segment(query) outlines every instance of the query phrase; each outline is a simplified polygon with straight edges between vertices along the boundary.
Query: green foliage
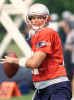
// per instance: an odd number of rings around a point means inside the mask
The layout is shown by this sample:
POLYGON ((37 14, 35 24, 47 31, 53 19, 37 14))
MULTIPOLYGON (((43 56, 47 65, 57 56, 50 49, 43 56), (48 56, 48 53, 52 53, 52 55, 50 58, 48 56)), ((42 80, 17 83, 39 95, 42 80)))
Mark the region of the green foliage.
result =
POLYGON ((5 3, 10 3, 10 0, 6 0, 5 3))
POLYGON ((1 42, 5 34, 1 32, 0 33, 0 42, 1 42))
POLYGON ((4 37, 5 33, 6 35, 6 30, 0 22, 0 43, 4 37))
POLYGON ((64 10, 68 10, 72 12, 73 14, 74 12, 74 7, 73 3, 74 5, 74 0, 46 0, 48 1, 44 0, 34 0, 34 3, 42 3, 46 5, 49 9, 50 13, 58 13, 60 16, 61 14, 64 10))
POLYGON ((30 94, 24 95, 20 97, 14 97, 10 99, 0 99, 1 100, 32 100, 33 92, 33 90, 30 94))

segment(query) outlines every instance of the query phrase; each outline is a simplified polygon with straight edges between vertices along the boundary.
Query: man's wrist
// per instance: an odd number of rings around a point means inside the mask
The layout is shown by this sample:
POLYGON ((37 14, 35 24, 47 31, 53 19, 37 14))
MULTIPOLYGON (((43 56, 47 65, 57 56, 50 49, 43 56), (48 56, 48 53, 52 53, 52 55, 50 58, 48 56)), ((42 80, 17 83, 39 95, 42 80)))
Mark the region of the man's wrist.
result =
POLYGON ((24 67, 26 67, 26 62, 28 58, 27 57, 23 57, 21 58, 20 58, 18 62, 19 66, 24 67))

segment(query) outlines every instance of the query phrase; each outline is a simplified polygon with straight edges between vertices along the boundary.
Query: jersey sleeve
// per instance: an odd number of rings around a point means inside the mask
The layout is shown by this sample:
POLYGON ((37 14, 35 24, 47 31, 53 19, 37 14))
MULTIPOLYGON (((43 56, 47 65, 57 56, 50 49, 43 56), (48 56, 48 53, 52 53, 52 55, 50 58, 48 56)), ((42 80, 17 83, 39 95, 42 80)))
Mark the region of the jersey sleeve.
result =
POLYGON ((51 32, 46 31, 43 31, 39 34, 38 39, 38 40, 36 44, 36 51, 41 51, 48 54, 52 54, 53 50, 52 47, 53 49, 53 37, 51 32))

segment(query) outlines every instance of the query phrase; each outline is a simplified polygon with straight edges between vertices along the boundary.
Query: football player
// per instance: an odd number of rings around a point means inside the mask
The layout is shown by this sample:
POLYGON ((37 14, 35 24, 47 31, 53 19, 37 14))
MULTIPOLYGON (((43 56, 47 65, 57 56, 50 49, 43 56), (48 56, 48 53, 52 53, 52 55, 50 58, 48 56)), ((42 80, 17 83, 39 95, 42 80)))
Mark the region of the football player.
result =
POLYGON ((23 65, 29 68, 33 68, 32 69, 33 82, 36 89, 36 91, 34 95, 33 100, 70 100, 71 98, 72 93, 71 92, 71 86, 70 82, 67 77, 66 71, 64 65, 64 61, 62 49, 61 41, 58 34, 55 30, 52 29, 47 27, 48 24, 50 20, 50 17, 48 8, 43 4, 42 4, 36 3, 38 4, 34 4, 29 8, 26 19, 27 24, 31 27, 29 34, 31 45, 33 52, 32 56, 28 58, 26 57, 18 59, 15 59, 8 57, 7 56, 4 62, 8 62, 10 63, 12 62, 17 63, 21 65, 23 65))

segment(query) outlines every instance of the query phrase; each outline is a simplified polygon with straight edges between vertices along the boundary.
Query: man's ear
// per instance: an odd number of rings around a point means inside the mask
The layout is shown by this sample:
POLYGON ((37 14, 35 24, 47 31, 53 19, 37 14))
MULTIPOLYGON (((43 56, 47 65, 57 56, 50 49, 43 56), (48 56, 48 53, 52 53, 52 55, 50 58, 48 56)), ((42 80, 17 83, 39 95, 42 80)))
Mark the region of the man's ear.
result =
POLYGON ((26 23, 29 24, 28 16, 26 16, 26 23))
POLYGON ((50 15, 49 17, 48 15, 48 21, 52 20, 51 19, 50 15))
POLYGON ((26 24, 30 26, 28 27, 31 27, 31 23, 28 18, 28 16, 26 16, 26 24))
POLYGON ((46 23, 48 23, 51 19, 51 17, 47 15, 46 18, 46 23))

